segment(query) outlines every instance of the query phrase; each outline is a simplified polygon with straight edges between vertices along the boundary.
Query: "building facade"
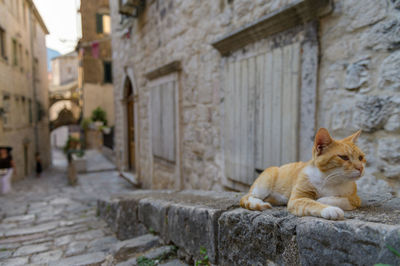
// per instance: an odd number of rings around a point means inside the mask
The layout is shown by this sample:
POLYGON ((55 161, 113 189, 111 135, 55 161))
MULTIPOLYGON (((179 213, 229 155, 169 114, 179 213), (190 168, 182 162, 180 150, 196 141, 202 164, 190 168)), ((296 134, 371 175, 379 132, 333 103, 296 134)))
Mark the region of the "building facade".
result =
POLYGON ((95 1, 87 0, 82 0, 80 10, 82 22, 82 38, 78 44, 80 64, 80 82, 79 87, 82 88, 83 110, 83 117, 88 119, 91 115, 93 110, 100 106, 107 114, 108 125, 114 126, 114 111, 113 88, 111 56, 111 29, 108 0, 95 1))
POLYGON ((48 31, 39 13, 31 0, 16 1, 12 0, 1 0, 0 5, 0 109, 0 145, 5 145, 13 147, 13 155, 16 166, 16 173, 13 179, 20 179, 33 173, 35 169, 35 152, 39 152, 44 167, 48 166, 51 161, 48 119, 48 87, 46 53, 45 37, 48 31))
POLYGON ((195 1, 153 0, 149 1, 126 1, 132 5, 145 2, 145 7, 135 9, 129 14, 119 1, 111 1, 112 37, 116 116, 116 154, 121 168, 134 170, 145 188, 162 188, 224 190, 247 190, 260 171, 270 166, 293 161, 310 159, 314 134, 319 127, 326 127, 335 138, 342 138, 360 129, 364 130, 358 143, 367 155, 367 174, 359 182, 361 186, 372 190, 391 189, 397 191, 400 180, 400 76, 399 72, 400 58, 399 34, 400 6, 398 1, 308 0, 281 0, 261 1, 243 0, 195 1))

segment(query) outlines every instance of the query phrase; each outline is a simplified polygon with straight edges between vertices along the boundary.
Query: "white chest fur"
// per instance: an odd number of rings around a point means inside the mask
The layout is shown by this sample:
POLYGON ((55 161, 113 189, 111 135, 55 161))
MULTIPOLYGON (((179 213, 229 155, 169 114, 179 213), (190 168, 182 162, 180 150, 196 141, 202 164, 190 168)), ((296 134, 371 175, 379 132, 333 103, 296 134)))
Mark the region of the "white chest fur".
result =
POLYGON ((307 175, 310 182, 316 189, 318 193, 317 197, 319 198, 323 197, 336 196, 346 196, 352 194, 353 190, 353 186, 352 182, 339 183, 339 184, 336 183, 326 182, 326 174, 320 171, 317 167, 312 166, 308 166, 302 171, 307 175))

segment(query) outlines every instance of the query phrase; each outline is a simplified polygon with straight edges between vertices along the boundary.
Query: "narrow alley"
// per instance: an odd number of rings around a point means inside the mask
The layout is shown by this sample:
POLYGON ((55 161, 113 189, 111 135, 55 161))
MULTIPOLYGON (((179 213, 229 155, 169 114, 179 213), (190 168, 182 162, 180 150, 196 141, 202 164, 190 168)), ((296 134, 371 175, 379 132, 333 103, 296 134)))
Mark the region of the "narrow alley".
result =
MULTIPOLYGON (((78 186, 70 187, 67 182, 66 171, 67 163, 63 154, 57 150, 53 150, 53 166, 39 178, 31 177, 15 184, 12 193, 1 197, 0 216, 0 265, 52 264, 61 265, 83 265, 100 263, 104 261, 114 245, 119 242, 104 222, 96 216, 96 202, 98 198, 105 197, 113 193, 131 190, 128 184, 117 176, 117 171, 106 171, 78 175, 78 186)), ((102 164, 102 160, 98 154, 92 157, 95 163, 102 164)))

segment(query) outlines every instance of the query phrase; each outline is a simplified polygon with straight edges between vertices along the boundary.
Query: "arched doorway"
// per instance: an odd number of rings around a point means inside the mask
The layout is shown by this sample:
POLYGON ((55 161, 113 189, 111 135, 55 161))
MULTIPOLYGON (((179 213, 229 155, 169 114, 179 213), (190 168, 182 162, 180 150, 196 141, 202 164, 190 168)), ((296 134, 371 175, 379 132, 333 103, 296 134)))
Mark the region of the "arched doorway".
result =
POLYGON ((135 126, 134 115, 134 97, 132 85, 130 80, 127 78, 125 83, 126 101, 126 111, 127 115, 126 116, 127 132, 128 154, 128 169, 133 172, 136 170, 135 167, 135 131, 134 124, 135 126))

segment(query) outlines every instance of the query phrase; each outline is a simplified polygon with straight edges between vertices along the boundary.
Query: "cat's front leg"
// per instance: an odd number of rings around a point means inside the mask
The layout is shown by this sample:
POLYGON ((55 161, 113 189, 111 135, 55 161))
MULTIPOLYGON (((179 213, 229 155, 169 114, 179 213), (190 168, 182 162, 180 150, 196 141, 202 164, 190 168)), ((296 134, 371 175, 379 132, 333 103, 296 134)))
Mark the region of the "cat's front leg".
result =
POLYGON ((340 220, 344 218, 344 211, 340 208, 322 203, 310 198, 304 197, 292 197, 288 203, 288 210, 292 213, 298 216, 310 216, 321 217, 326 219, 335 220, 340 220))
POLYGON ((354 210, 356 207, 352 205, 347 197, 342 197, 330 196, 328 197, 323 197, 318 199, 317 201, 324 204, 338 207, 342 209, 343 210, 354 210))

